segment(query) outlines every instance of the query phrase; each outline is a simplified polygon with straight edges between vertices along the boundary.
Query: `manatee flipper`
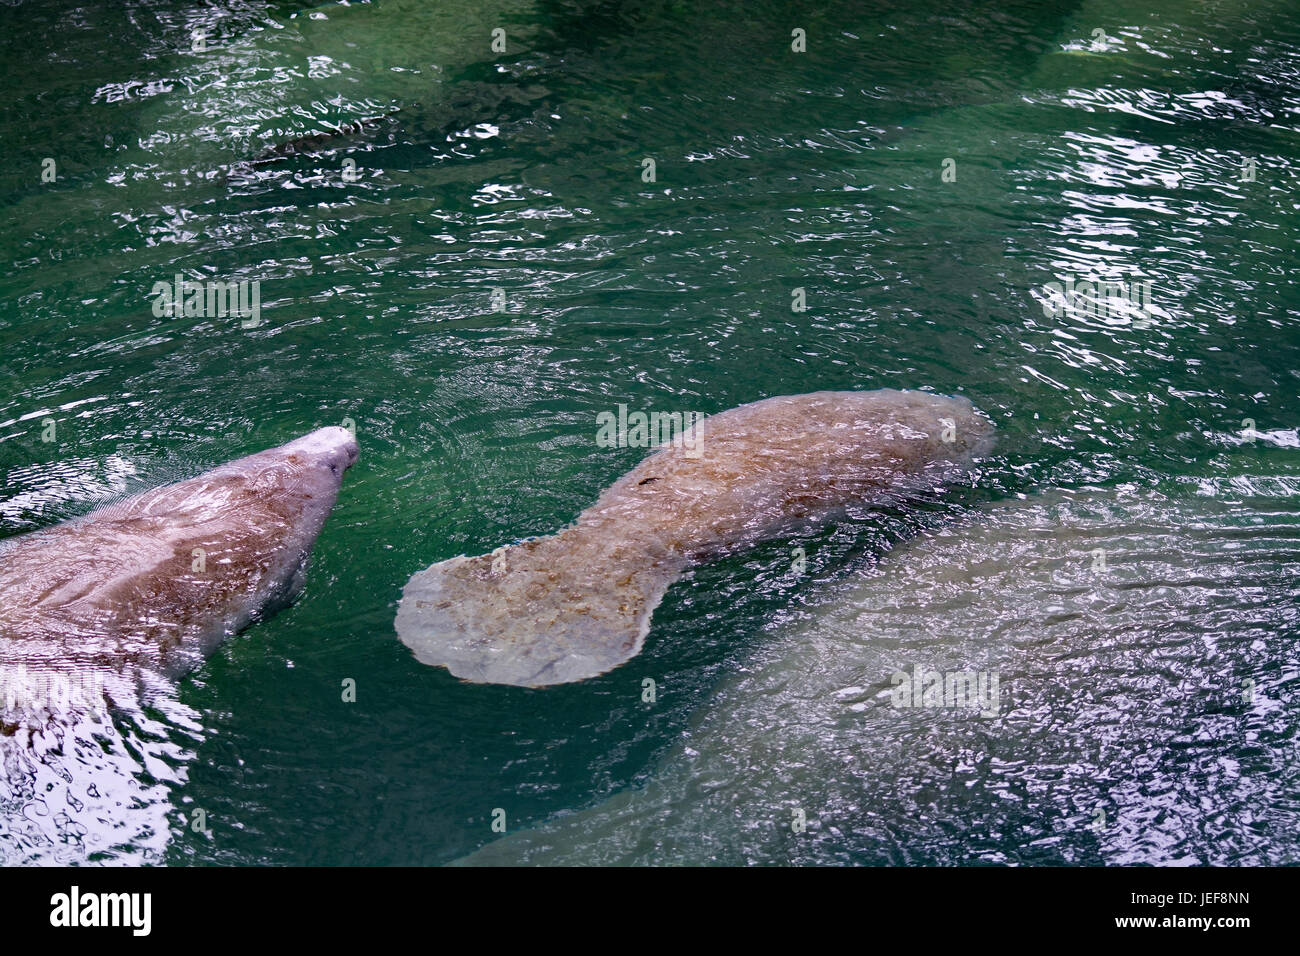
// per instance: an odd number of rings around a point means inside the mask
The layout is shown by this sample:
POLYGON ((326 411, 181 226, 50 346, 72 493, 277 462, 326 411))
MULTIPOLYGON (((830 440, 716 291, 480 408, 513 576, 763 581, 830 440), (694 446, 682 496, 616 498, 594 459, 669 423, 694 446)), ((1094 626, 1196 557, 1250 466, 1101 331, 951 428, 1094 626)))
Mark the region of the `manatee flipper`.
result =
POLYGON ((476 557, 456 557, 435 564, 413 576, 405 586, 395 622, 398 635, 423 664, 446 667, 453 675, 472 681, 535 687, 581 680, 609 671, 640 652, 653 611, 681 568, 675 563, 654 559, 633 546, 606 546, 587 529, 574 527, 549 537, 531 539, 476 557))

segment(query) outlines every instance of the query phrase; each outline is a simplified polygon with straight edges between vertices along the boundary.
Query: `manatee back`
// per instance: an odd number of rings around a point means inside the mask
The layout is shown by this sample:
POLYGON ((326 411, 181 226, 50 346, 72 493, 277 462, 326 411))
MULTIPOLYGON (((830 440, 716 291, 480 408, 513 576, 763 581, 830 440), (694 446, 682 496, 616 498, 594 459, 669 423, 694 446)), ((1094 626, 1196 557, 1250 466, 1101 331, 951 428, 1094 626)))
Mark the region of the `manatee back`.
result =
POLYGON ((643 540, 656 540, 666 550, 699 559, 746 548, 763 539, 827 520, 850 505, 927 489, 968 469, 974 459, 990 451, 994 428, 967 400, 911 391, 879 390, 868 392, 820 392, 768 399, 731 409, 703 420, 685 440, 662 448, 612 485, 579 520, 580 524, 619 526, 643 540))

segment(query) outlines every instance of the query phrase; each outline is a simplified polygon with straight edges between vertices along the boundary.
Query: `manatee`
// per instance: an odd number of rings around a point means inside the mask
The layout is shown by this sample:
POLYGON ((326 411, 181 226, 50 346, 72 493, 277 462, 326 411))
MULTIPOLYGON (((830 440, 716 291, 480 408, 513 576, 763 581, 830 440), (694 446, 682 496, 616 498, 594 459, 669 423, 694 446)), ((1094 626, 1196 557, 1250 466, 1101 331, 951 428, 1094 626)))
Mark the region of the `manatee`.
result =
POLYGON ((633 788, 504 836, 458 862, 468 865, 1040 865, 1284 865, 1296 863, 1298 714, 1292 702, 1300 666, 1296 609, 1300 577, 1300 479, 1252 474, 1161 483, 1043 489, 988 505, 907 541, 846 579, 824 585, 741 659, 633 788), (916 674, 996 676, 993 715, 974 701, 906 694, 916 674))
POLYGON ((346 429, 328 426, 276 448, 230 462, 187 481, 147 491, 59 525, 0 542, 0 727, 11 735, 25 716, 48 714, 69 702, 94 707, 104 700, 76 699, 80 694, 105 695, 109 702, 134 695, 140 686, 181 676, 226 637, 288 605, 303 588, 307 561, 318 534, 336 501, 344 472, 357 459, 357 444, 346 429))
POLYGON ((536 687, 581 680, 606 672, 640 652, 654 610, 668 587, 691 565, 732 553, 767 539, 824 522, 854 504, 877 502, 913 491, 927 490, 963 471, 992 448, 993 426, 967 399, 913 391, 879 390, 862 392, 830 391, 772 398, 737 407, 696 422, 609 487, 572 525, 552 536, 529 539, 477 557, 453 557, 414 574, 405 587, 396 618, 397 634, 423 664, 441 666, 465 680, 536 687))

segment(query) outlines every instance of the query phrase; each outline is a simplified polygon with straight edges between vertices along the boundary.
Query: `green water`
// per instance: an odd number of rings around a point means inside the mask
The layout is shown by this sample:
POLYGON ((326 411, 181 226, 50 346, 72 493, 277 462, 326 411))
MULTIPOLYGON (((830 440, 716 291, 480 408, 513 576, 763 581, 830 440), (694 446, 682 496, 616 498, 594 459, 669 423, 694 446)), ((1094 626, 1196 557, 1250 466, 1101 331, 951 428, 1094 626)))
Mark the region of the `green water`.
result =
MULTIPOLYGON (((542 691, 468 685, 413 660, 391 626, 402 584, 420 567, 562 527, 643 453, 596 447, 596 415, 617 407, 712 412, 764 397, 822 389, 923 388, 967 395, 999 425, 999 456, 955 507, 1051 488, 1132 483, 1201 492, 1246 484, 1288 510, 1300 485, 1299 392, 1300 20, 1287 0, 1150 2, 550 3, 189 4, 127 3, 20 3, 0 10, 7 93, 0 108, 7 159, 0 171, 0 530, 15 534, 85 512, 98 503, 351 418, 363 451, 317 546, 305 596, 294 608, 230 641, 180 688, 183 711, 123 727, 125 760, 140 754, 134 799, 104 811, 8 800, 0 818, 0 859, 193 863, 399 864, 447 862, 488 844, 497 807, 513 832, 644 783, 724 677, 738 670, 788 616, 944 514, 939 507, 880 518, 859 514, 806 539, 808 575, 790 577, 788 541, 698 571, 669 591, 640 658, 600 679, 542 691), (180 271, 189 279, 260 280, 262 320, 154 317, 150 289, 180 271), (1037 295, 1046 282, 1087 277, 1151 280, 1152 318, 1046 313, 1037 295), (268 165, 233 166, 289 139, 373 117, 366 129, 268 165), (55 820, 47 844, 19 826, 27 813, 55 820), (208 834, 183 825, 194 807, 206 811, 208 834), (791 51, 793 28, 807 31, 807 52, 791 51), (506 29, 506 52, 491 50, 493 27, 506 29), (642 701, 644 677, 657 681, 657 701, 642 701), (41 182, 44 159, 54 159, 58 181, 41 182), (1238 439, 1248 417, 1264 437, 1238 439)), ((1017 833, 1057 828, 1041 805, 1009 806, 1001 859, 1131 861, 1142 854, 1099 854, 1084 832, 1029 854, 1017 833)), ((1280 709, 1264 739, 1222 748, 1266 748, 1271 772, 1295 795, 1297 723, 1280 709)), ((1254 854, 1188 841, 1188 853, 1212 862, 1300 860, 1296 827, 1254 854)), ((1300 669, 1291 626, 1257 663, 1292 700, 1300 669)), ((896 861, 897 847, 846 835, 842 859, 896 861)), ((922 840, 909 862, 949 861, 936 840, 922 840)), ((1269 599, 1288 609, 1300 582, 1288 580, 1269 599)), ((1248 836, 1254 821, 1240 812, 1227 829, 1248 836)))

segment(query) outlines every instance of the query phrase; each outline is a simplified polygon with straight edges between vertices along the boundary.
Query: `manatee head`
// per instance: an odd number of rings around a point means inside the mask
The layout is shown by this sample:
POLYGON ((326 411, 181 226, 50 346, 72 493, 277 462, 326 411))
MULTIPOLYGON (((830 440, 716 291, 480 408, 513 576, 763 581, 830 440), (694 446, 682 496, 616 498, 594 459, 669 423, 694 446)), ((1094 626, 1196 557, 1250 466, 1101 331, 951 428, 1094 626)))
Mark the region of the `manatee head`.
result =
POLYGON ((326 483, 334 485, 336 491, 344 472, 358 459, 358 445, 351 433, 346 429, 336 426, 322 427, 267 454, 279 453, 290 458, 300 457, 307 470, 320 469, 319 477, 326 483))
MULTIPOLYGON (((181 676, 226 637, 288 605, 302 589, 312 548, 337 499, 345 470, 358 459, 357 443, 346 429, 323 428, 287 444, 232 461, 190 479, 106 505, 79 518, 4 542, 0 555, 0 692, 16 673, 36 675, 42 682, 88 677, 104 683, 82 697, 104 696, 122 706, 139 692, 149 696, 156 680, 181 676)), ((0 715, 17 706, 34 721, 51 703, 40 682, 21 694, 0 694, 0 715)))
MULTIPOLYGON (((913 402, 923 415, 926 423, 939 422, 939 443, 933 448, 937 459, 964 465, 986 457, 992 452, 995 442, 995 429, 993 423, 964 396, 948 396, 929 393, 908 391, 894 394, 906 397, 909 404, 913 402)), ((929 433, 933 433, 933 425, 924 429, 929 433)))
MULTIPOLYGON (((275 498, 274 510, 284 518, 282 537, 277 543, 276 563, 304 562, 337 500, 344 473, 358 458, 358 444, 347 429, 332 426, 319 429, 284 445, 231 463, 227 466, 246 490, 275 498)), ((300 573, 288 581, 287 594, 294 594, 301 586, 300 573)))
MULTIPOLYGON (((150 512, 172 516, 173 521, 220 520, 234 526, 258 513, 268 512, 279 517, 286 526, 271 536, 278 540, 285 531, 305 534, 308 547, 336 502, 345 471, 358 459, 358 446, 348 429, 334 426, 319 429, 286 444, 231 461, 192 480, 155 491, 133 501, 147 502, 150 512)), ((261 547, 279 546, 269 539, 261 547)))
MULTIPOLYGON (((304 588, 308 561, 318 537, 338 498, 345 471, 358 459, 358 445, 348 429, 326 426, 285 444, 228 463, 195 478, 130 499, 121 517, 146 514, 152 519, 139 527, 130 522, 109 536, 119 535, 137 552, 154 549, 160 552, 152 569, 143 561, 128 591, 103 596, 107 603, 125 608, 127 618, 150 609, 158 597, 164 597, 174 616, 190 623, 185 632, 196 636, 189 653, 164 668, 174 677, 190 668, 225 636, 255 620, 264 619, 292 603, 304 588), (197 548, 205 554, 204 567, 195 572, 192 557, 197 548)), ((137 633, 134 621, 119 621, 121 631, 137 633)))

